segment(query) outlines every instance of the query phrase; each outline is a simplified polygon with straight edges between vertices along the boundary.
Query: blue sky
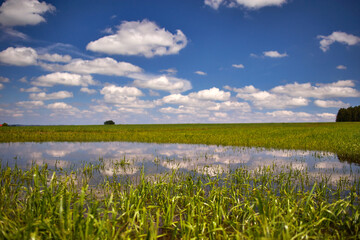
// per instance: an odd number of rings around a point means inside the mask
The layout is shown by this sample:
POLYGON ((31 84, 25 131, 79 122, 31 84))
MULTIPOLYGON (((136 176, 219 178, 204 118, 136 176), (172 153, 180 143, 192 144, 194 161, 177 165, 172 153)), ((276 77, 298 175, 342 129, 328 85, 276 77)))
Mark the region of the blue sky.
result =
POLYGON ((360 105, 360 2, 356 0, 341 1, 337 0, 312 0, 110 0, 42 1, 34 0, 7 0, 0 3, 0 121, 12 124, 101 124, 106 120, 112 119, 117 123, 194 123, 291 122, 334 121, 338 108, 360 105))

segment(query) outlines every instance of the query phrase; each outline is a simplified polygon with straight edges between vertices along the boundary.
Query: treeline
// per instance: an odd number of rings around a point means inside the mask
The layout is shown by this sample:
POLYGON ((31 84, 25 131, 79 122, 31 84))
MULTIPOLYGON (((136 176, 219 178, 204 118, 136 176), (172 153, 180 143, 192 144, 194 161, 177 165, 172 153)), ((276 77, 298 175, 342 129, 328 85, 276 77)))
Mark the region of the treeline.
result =
POLYGON ((339 109, 338 114, 337 112, 336 122, 356 122, 360 121, 360 104, 359 106, 351 107, 344 109, 346 108, 343 108, 339 109))

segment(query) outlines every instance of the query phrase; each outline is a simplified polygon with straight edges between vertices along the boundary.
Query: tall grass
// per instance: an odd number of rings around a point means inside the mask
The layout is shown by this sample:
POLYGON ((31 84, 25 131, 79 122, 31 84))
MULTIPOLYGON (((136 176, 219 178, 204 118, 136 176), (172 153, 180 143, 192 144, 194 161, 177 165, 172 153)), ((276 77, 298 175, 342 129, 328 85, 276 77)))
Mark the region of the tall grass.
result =
POLYGON ((353 122, 351 123, 297 123, 275 124, 186 124, 164 125, 126 125, 104 126, 51 126, 29 127, 4 127, 0 128, 0 142, 25 142, 72 141, 82 142, 105 141, 125 141, 140 142, 206 144, 236 146, 273 148, 280 149, 291 149, 310 150, 329 151, 339 154, 343 160, 351 159, 359 162, 360 156, 360 123, 353 122))
POLYGON ((275 165, 264 167, 251 171, 245 167, 240 167, 227 173, 220 173, 214 176, 199 173, 195 171, 186 173, 175 170, 165 175, 147 176, 141 173, 139 177, 120 177, 106 178, 98 184, 92 184, 92 179, 103 168, 102 164, 95 165, 85 164, 81 168, 72 170, 50 169, 46 165, 40 166, 34 165, 28 170, 23 170, 17 167, 11 168, 0 164, 0 239, 183 239, 339 239, 360 239, 360 181, 358 177, 353 181, 343 179, 335 184, 330 183, 328 177, 314 178, 305 170, 295 170, 288 167, 280 167, 275 165))

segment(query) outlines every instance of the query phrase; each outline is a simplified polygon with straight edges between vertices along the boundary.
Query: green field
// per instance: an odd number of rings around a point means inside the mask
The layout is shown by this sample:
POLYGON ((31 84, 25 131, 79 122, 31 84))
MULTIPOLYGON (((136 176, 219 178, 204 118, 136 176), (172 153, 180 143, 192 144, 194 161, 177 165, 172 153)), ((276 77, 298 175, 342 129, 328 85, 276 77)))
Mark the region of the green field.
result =
POLYGON ((102 125, 90 126, 50 126, 28 127, 0 127, 0 142, 32 142, 65 141, 71 142, 118 141, 146 142, 161 143, 179 143, 220 145, 285 149, 314 150, 334 152, 346 158, 358 159, 360 155, 360 123, 276 123, 272 124, 185 124, 163 125, 122 125, 106 126, 102 125))
MULTIPOLYGON (((0 239, 360 239, 360 179, 351 180, 345 177, 334 184, 325 175, 315 179, 307 170, 298 170, 274 165, 251 171, 242 166, 230 172, 211 176, 194 172, 182 172, 175 170, 169 174, 161 175, 132 177, 116 176, 107 179, 96 185, 90 184, 92 179, 104 166, 101 162, 95 165, 87 164, 76 170, 48 169, 46 165, 41 167, 34 165, 28 170, 7 167, 0 162, 0 239)), ((125 167, 118 163, 117 167, 125 167)))
MULTIPOLYGON (((331 170, 329 175, 319 172, 316 176, 307 169, 298 169, 287 166, 272 165, 251 170, 244 166, 212 175, 199 171, 186 172, 176 169, 169 173, 149 175, 116 175, 103 177, 99 183, 96 179, 105 168, 104 160, 99 157, 99 162, 91 164, 85 161, 79 168, 64 169, 55 165, 52 169, 47 165, 38 166, 34 164, 28 169, 22 169, 16 165, 11 168, 0 160, 0 239, 360 239, 360 179, 358 170, 335 181, 331 181, 331 174, 337 175, 336 169, 331 170)), ((340 160, 359 163, 360 149, 360 123, 288 123, 284 124, 186 124, 164 125, 67 126, 0 127, 0 142, 33 142, 66 141, 70 142, 121 141, 141 142, 202 144, 289 149, 330 151, 338 154, 340 160)), ((125 159, 115 159, 113 168, 127 168, 125 159)), ((155 157, 154 164, 159 163, 155 157)))

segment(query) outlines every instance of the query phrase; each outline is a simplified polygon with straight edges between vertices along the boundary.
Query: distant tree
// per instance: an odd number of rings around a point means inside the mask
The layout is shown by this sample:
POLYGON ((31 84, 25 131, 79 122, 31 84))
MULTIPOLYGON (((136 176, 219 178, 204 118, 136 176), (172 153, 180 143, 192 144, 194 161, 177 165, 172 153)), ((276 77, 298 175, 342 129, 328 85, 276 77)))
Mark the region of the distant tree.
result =
POLYGON ((337 112, 336 122, 352 122, 356 121, 356 122, 360 121, 360 104, 359 106, 351 107, 344 109, 346 108, 343 108, 339 109, 338 114, 337 112))
POLYGON ((3 123, 2 126, 4 127, 9 125, 7 123, 3 123))
POLYGON ((115 122, 111 120, 108 120, 104 122, 104 125, 114 125, 115 123, 115 122))

